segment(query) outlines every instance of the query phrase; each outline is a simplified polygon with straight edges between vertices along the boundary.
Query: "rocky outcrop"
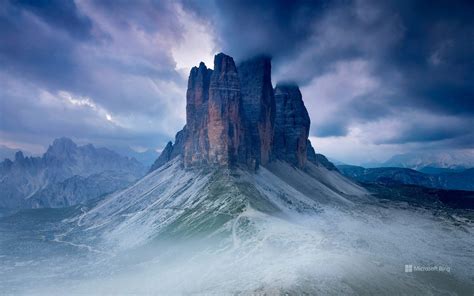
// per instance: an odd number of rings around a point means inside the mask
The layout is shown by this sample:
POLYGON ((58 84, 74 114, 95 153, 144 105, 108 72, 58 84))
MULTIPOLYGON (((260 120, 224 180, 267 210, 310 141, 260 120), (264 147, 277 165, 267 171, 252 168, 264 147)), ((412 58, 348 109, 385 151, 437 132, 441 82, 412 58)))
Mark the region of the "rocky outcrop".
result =
POLYGON ((208 131, 209 147, 207 160, 210 165, 231 165, 237 162, 246 162, 247 160, 244 129, 244 125, 242 116, 241 93, 239 79, 236 66, 232 58, 221 53, 215 56, 214 65, 214 70, 211 76, 209 91, 208 121, 208 131))
POLYGON ((275 123, 275 130, 273 150, 274 158, 288 161, 292 164, 299 167, 304 167, 307 159, 307 141, 309 133, 310 119, 303 102, 301 93, 297 85, 291 84, 278 84, 275 89, 276 112, 275 123))
POLYGON ((259 56, 243 62, 237 67, 231 57, 221 53, 215 56, 214 70, 208 69, 203 62, 197 67, 192 68, 189 77, 187 93, 186 126, 176 137, 175 144, 169 142, 150 170, 156 169, 177 156, 182 155, 185 167, 244 165, 253 169, 277 159, 286 161, 297 167, 304 168, 307 160, 332 170, 336 168, 323 156, 316 154, 308 139, 310 124, 310 119, 298 87, 293 84, 280 84, 273 90, 271 79, 271 59, 266 56, 259 56))
POLYGON ((317 154, 311 144, 310 140, 308 140, 307 143, 307 160, 319 166, 322 166, 329 170, 334 171, 338 171, 337 167, 331 162, 323 155, 321 154, 317 154))
POLYGON ((247 155, 245 141, 244 126, 241 112, 242 104, 239 78, 235 64, 232 58, 222 53, 215 56, 214 65, 214 70, 210 70, 202 62, 198 68, 194 67, 191 71, 188 82, 186 119, 187 119, 183 144, 183 151, 184 163, 186 167, 206 165, 218 165, 223 166, 230 165, 240 162, 247 163, 247 155))
POLYGON ((159 156, 152 165, 150 169, 150 172, 155 170, 162 166, 172 159, 171 154, 172 156, 173 146, 173 145, 171 141, 169 141, 159 156))
POLYGON ((183 143, 184 162, 187 166, 198 165, 207 163, 209 147, 208 132, 208 125, 209 119, 208 112, 209 88, 212 70, 207 68, 204 63, 201 62, 199 67, 193 67, 190 73, 188 83, 188 87, 186 95, 186 128, 188 136, 182 139, 183 143))
POLYGON ((250 152, 252 157, 256 160, 257 164, 267 164, 270 160, 273 141, 275 114, 275 101, 273 88, 271 80, 271 61, 270 57, 264 56, 259 56, 243 62, 238 67, 242 98, 243 113, 246 131, 250 138, 250 152))
POLYGON ((163 150, 160 155, 155 161, 151 167, 149 173, 157 169, 165 164, 169 161, 181 155, 184 155, 184 149, 186 137, 186 127, 185 127, 175 135, 175 141, 174 145, 170 140, 167 144, 163 150))

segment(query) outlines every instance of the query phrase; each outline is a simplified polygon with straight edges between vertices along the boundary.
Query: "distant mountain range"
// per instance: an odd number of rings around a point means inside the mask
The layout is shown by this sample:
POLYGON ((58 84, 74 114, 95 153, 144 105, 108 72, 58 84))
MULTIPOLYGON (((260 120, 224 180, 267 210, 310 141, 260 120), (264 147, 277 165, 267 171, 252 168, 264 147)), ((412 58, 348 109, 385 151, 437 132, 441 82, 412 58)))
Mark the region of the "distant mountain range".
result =
POLYGON ((388 185, 397 184, 401 184, 414 185, 432 188, 463 190, 474 190, 474 168, 461 171, 453 171, 435 174, 431 174, 423 173, 414 169, 395 167, 363 168, 365 167, 346 165, 338 165, 337 167, 340 172, 351 179, 364 183, 372 183, 388 185))
POLYGON ((16 153, 14 160, 7 159, 0 163, 0 208, 25 208, 48 207, 59 207, 73 205, 88 199, 93 199, 105 194, 124 188, 145 174, 146 167, 134 159, 122 156, 106 148, 97 148, 92 145, 78 146, 69 138, 61 138, 55 140, 42 157, 25 157, 21 151, 16 153))
POLYGON ((466 150, 460 150, 445 152, 447 151, 431 151, 412 153, 399 154, 392 157, 384 163, 368 163, 361 166, 372 168, 375 167, 395 167, 408 168, 427 173, 439 173, 448 172, 452 170, 460 171, 466 169, 474 167, 474 150, 464 149, 466 150))
MULTIPOLYGON (((8 147, 4 145, 0 145, 0 161, 2 161, 8 158, 9 159, 14 159, 15 155, 15 153, 19 151, 19 149, 16 149, 8 147)), ((26 151, 21 152, 25 155, 32 155, 32 153, 27 151, 26 151)))
POLYGON ((137 151, 129 147, 117 146, 112 146, 108 148, 124 156, 130 157, 135 159, 141 163, 145 166, 150 167, 159 156, 161 154, 156 151, 157 150, 152 149, 148 149, 144 151, 140 152, 137 151))

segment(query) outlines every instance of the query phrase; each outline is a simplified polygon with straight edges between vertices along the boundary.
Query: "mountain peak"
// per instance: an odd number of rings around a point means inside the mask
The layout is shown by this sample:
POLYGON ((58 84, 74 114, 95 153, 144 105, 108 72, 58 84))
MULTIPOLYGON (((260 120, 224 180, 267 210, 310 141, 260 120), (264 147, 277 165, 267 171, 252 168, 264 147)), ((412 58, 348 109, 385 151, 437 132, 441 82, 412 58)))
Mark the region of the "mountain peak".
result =
POLYGON ((298 86, 291 82, 278 83, 274 90, 271 79, 271 58, 266 55, 259 55, 236 65, 233 58, 223 53, 218 53, 214 59, 214 70, 208 69, 202 61, 198 67, 193 67, 190 72, 186 97, 186 125, 176 136, 175 144, 168 143, 162 154, 152 167, 152 171, 177 156, 182 154, 185 167, 208 165, 229 166, 242 165, 253 169, 277 159, 286 161, 297 167, 304 167, 310 154, 309 161, 319 162, 308 140, 310 120, 298 86))
POLYGON ((220 53, 214 56, 214 71, 218 73, 237 73, 237 68, 236 66, 233 58, 223 53, 220 53))
POLYGON ((57 148, 69 149, 73 148, 72 149, 77 147, 77 144, 71 139, 66 137, 63 137, 55 139, 50 147, 57 148))
POLYGON ((15 161, 20 162, 24 160, 25 159, 24 155, 22 151, 17 151, 15 154, 15 161))
POLYGON ((69 138, 65 137, 61 137, 54 140, 52 144, 49 147, 45 154, 46 159, 47 158, 68 158, 73 153, 77 150, 77 144, 74 142, 69 138))
POLYGON ((298 86, 294 84, 286 84, 277 84, 275 91, 276 110, 275 129, 275 139, 274 152, 275 158, 285 160, 295 165, 300 167, 304 166, 307 160, 308 150, 310 145, 308 140, 310 124, 310 118, 303 101, 301 93, 298 86))

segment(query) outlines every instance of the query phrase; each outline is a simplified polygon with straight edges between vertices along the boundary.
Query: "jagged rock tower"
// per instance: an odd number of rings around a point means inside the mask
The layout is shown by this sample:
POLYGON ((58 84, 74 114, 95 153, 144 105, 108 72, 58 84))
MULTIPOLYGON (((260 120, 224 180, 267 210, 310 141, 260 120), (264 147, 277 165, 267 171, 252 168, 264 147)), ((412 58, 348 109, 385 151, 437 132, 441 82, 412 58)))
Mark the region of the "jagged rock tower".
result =
POLYGON ((303 102, 301 93, 297 85, 291 84, 278 84, 275 89, 276 106, 275 131, 275 142, 273 146, 273 158, 285 160, 296 166, 304 167, 307 159, 307 151, 310 122, 310 118, 303 102))
POLYGON ((324 156, 316 154, 308 139, 310 124, 310 119, 306 109, 298 86, 294 84, 279 84, 273 89, 271 78, 271 59, 266 56, 259 56, 243 62, 237 67, 232 57, 220 53, 215 56, 213 70, 207 68, 204 63, 192 68, 188 80, 186 115, 186 126, 176 135, 175 144, 169 142, 150 170, 154 170, 177 156, 182 156, 184 165, 188 168, 206 166, 246 166, 252 169, 257 169, 259 165, 265 165, 272 161, 279 160, 286 161, 297 167, 304 168, 307 160, 324 165, 324 156))
POLYGON ((260 164, 265 165, 270 161, 274 136, 274 128, 276 107, 275 102, 275 98, 271 80, 271 59, 266 56, 259 56, 241 63, 238 67, 239 76, 241 87, 243 114, 246 125, 246 129, 250 142, 250 150, 251 156, 256 162, 257 167, 260 164))

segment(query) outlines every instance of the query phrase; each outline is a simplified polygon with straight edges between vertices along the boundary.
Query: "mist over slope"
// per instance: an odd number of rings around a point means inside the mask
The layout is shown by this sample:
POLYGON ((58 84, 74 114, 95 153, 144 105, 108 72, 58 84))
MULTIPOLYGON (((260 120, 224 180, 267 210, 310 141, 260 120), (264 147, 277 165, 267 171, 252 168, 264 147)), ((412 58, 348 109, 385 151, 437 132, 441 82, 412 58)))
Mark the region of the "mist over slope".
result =
POLYGON ((197 293, 216 294, 254 293, 281 294, 290 293, 357 294, 384 293, 389 288, 405 294, 467 293, 473 289, 472 244, 473 214, 430 208, 416 207, 404 202, 381 200, 368 195, 366 191, 323 167, 311 166, 310 171, 297 169, 285 163, 279 163, 271 168, 260 168, 255 174, 245 170, 192 171, 183 169, 181 159, 175 160, 150 174, 130 188, 110 196, 95 205, 74 209, 57 209, 57 219, 50 213, 43 218, 35 211, 0 219, 0 230, 3 234, 8 227, 21 227, 24 223, 24 229, 0 238, 3 257, 0 272, 4 275, 0 282, 7 292, 32 294, 36 293, 55 294, 72 293, 103 294, 193 294, 197 293), (450 272, 404 273, 405 264, 450 267, 450 272), (28 238, 25 232, 43 233, 44 240, 28 239, 18 243, 19 236, 28 238), (42 228, 30 231, 33 218, 55 220, 47 223, 38 223, 42 228), (43 250, 31 257, 31 248, 43 250), (316 174, 328 176, 325 180, 315 179, 316 174), (342 191, 335 191, 332 186, 343 187, 342 191))

